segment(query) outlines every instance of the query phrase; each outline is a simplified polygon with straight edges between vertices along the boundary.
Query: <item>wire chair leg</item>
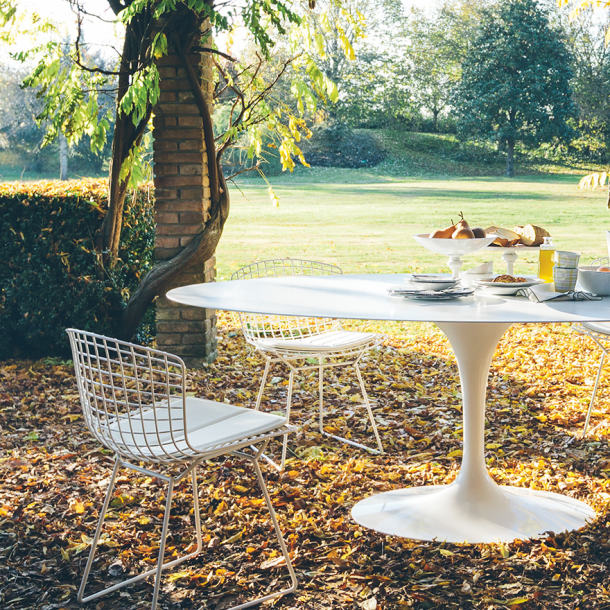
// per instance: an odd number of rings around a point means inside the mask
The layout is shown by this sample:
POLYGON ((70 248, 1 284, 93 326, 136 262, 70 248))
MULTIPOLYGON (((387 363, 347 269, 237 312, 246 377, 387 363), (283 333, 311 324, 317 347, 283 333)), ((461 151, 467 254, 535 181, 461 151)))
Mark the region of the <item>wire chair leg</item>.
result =
POLYGON ((373 414, 360 369, 357 363, 354 366, 357 375, 361 390, 364 402, 368 415, 376 440, 379 451, 379 453, 384 453, 383 447, 373 414))
MULTIPOLYGON (((83 597, 84 592, 105 517, 113 490, 117 472, 121 466, 130 467, 117 460, 103 507, 104 511, 100 517, 95 535, 78 596, 78 601, 84 603, 115 591, 125 586, 142 580, 155 574, 155 585, 151 610, 156 609, 160 585, 161 572, 165 569, 175 566, 198 555, 203 547, 201 524, 199 512, 198 494, 195 467, 192 472, 194 499, 195 525, 197 540, 197 546, 196 550, 183 556, 163 564, 163 559, 169 523, 169 519, 174 483, 173 477, 161 477, 165 480, 169 480, 169 484, 158 561, 156 567, 93 594, 87 597, 83 597)), ((150 475, 154 476, 156 474, 150 471, 150 475)))
POLYGON ((323 373, 322 358, 320 358, 319 375, 319 429, 321 434, 324 434, 323 423, 324 412, 323 407, 323 373))
POLYGON ((591 415, 597 392, 606 355, 605 351, 602 351, 602 353, 594 387, 589 406, 583 432, 582 437, 583 439, 586 435, 590 420, 591 415))
POLYGON ((201 523, 199 507, 198 490, 198 486, 196 472, 196 468, 193 468, 192 473, 193 502, 193 506, 196 532, 197 546, 195 553, 197 554, 201 552, 203 545, 201 523))
POLYGON ((258 462, 255 458, 249 457, 252 462, 260 486, 263 494, 278 541, 290 575, 291 583, 290 587, 276 593, 270 594, 258 599, 250 601, 232 608, 229 610, 241 610, 246 608, 296 591, 298 586, 298 580, 287 549, 268 491, 267 487, 258 462))
MULTIPOLYGON (((290 416, 291 410, 291 403, 293 390, 294 380, 294 369, 291 369, 289 377, 289 383, 287 395, 286 416, 286 423, 289 423, 290 416)), ((287 452, 288 434, 283 436, 282 453, 280 467, 280 471, 284 471, 287 452)))
POLYGON ((266 361, 265 368, 261 382, 257 399, 255 406, 255 410, 258 411, 260 408, 263 394, 268 374, 270 369, 271 362, 268 358, 266 361))
POLYGON ((94 537, 91 544, 91 548, 79 590, 77 598, 80 603, 85 602, 98 596, 95 594, 84 599, 84 592, 92 565, 97 546, 101 533, 106 514, 114 488, 117 474, 120 467, 120 460, 116 459, 100 515, 94 537))
POLYGON ((172 476, 169 481, 168 488, 167 497, 162 529, 158 560, 157 565, 151 610, 156 610, 160 587, 161 576, 162 574, 166 542, 168 531, 170 514, 174 485, 174 479, 172 476))

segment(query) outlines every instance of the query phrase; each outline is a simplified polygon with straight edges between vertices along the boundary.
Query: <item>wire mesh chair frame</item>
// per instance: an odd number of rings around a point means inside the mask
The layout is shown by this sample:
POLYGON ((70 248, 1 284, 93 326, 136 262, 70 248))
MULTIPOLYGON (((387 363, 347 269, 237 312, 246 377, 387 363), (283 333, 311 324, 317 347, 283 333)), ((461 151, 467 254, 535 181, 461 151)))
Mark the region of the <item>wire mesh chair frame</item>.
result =
MULTIPOLYGON (((582 435, 582 439, 586 436, 593 408, 597 395, 602 372, 605 362, 607 356, 610 356, 610 328, 608 334, 596 331, 580 323, 572 324, 572 328, 577 332, 592 339, 601 350, 601 356, 595 381, 593 390, 589 404, 582 435)), ((604 423, 604 421, 592 430, 593 431, 604 423)))
POLYGON ((196 469, 203 461, 229 453, 250 461, 256 474, 291 580, 291 587, 234 607, 230 610, 239 610, 296 591, 298 581, 258 462, 270 439, 291 433, 296 429, 281 421, 274 429, 228 442, 206 445, 204 450, 199 450, 188 440, 187 401, 185 389, 186 368, 182 359, 170 353, 75 329, 66 329, 72 350, 76 379, 85 423, 95 438, 102 444, 115 452, 115 463, 78 594, 78 602, 87 602, 154 575, 155 581, 151 609, 156 610, 162 572, 198 555, 203 547, 196 469), (157 563, 155 568, 85 597, 85 590, 106 515, 113 493, 117 475, 122 467, 168 482, 168 488, 157 563), (164 559, 174 487, 190 474, 192 480, 196 546, 194 551, 165 563, 164 559), (164 466, 181 465, 184 469, 177 475, 169 475, 143 467, 141 462, 164 466))
MULTIPOLYGON (((597 394, 602 371, 605 363, 606 356, 610 355, 610 349, 603 344, 610 344, 610 329, 608 334, 595 331, 587 327, 581 323, 576 323, 571 326, 578 333, 591 338, 598 346, 602 353, 591 398, 587 412, 582 438, 586 436, 593 408, 597 394)), ((610 265, 610 257, 601 257, 591 262, 591 266, 610 265)), ((601 423, 594 430, 604 423, 601 423)))
MULTIPOLYGON (((259 410, 268 375, 272 364, 280 362, 288 366, 290 370, 286 409, 286 417, 289 421, 295 373, 318 368, 319 376, 319 431, 323 435, 374 453, 383 453, 383 447, 375 421, 360 369, 359 363, 366 351, 381 344, 385 339, 384 335, 372 334, 369 340, 355 346, 341 348, 329 346, 317 345, 315 349, 308 350, 306 346, 297 346, 291 341, 318 336, 322 338, 329 333, 343 331, 342 323, 337 319, 258 314, 239 312, 238 314, 245 339, 259 351, 265 360, 265 367, 254 409, 259 410), (324 431, 323 369, 350 365, 354 367, 367 413, 376 441, 377 449, 324 431), (309 364, 297 365, 299 361, 315 359, 319 362, 315 365, 309 364), (266 344, 267 340, 275 340, 272 345, 266 344), (342 359, 337 362, 329 359, 342 359)), ((335 265, 314 261, 295 259, 275 259, 252 263, 232 273, 231 280, 294 276, 320 276, 343 275, 342 269, 335 265)), ((287 451, 287 436, 283 443, 279 470, 284 470, 287 451)))

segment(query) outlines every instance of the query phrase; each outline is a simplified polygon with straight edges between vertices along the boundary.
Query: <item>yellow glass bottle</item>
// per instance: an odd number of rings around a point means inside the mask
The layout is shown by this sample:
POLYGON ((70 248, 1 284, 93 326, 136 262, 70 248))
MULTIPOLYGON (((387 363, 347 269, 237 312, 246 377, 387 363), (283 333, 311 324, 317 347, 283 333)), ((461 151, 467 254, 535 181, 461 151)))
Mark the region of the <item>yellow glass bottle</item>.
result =
POLYGON ((538 277, 547 282, 553 282, 553 268, 554 266, 553 255, 556 249, 552 242, 552 237, 544 237, 544 243, 540 246, 538 270, 538 277))

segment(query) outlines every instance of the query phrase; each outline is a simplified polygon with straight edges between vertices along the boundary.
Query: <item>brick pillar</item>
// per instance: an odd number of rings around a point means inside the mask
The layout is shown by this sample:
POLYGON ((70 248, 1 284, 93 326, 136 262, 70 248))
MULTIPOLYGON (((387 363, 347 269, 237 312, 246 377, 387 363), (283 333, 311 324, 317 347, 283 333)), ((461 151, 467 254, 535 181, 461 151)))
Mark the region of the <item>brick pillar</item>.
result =
MULTIPOLYGON (((158 261, 170 259, 179 252, 200 232, 209 216, 210 194, 207 160, 201 117, 195 102, 184 70, 173 46, 169 45, 169 54, 158 61, 161 92, 160 99, 154 110, 154 166, 156 235, 155 256, 158 261)), ((164 297, 157 299, 157 344, 159 348, 182 357, 189 367, 199 367, 216 359, 217 352, 215 311, 184 306, 173 303, 164 297)), ((212 103, 213 76, 209 53, 191 53, 189 57, 191 64, 197 67, 209 103, 212 103)), ((180 277, 177 285, 210 282, 215 279, 215 257, 201 266, 188 269, 180 277)))

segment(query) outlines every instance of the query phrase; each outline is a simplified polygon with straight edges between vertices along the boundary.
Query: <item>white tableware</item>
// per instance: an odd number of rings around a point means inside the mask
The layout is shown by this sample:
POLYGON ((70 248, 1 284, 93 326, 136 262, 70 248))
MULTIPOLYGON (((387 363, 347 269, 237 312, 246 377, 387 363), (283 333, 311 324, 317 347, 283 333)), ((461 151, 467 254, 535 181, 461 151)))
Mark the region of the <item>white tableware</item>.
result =
POLYGON ((577 269, 580 257, 580 255, 574 252, 566 251, 555 251, 553 255, 553 260, 555 264, 555 267, 570 269, 577 269))
POLYGON ((578 268, 565 268, 554 266, 553 269, 553 276, 555 288, 555 291, 560 292, 567 292, 572 291, 575 289, 578 277, 578 268))
POLYGON ((427 249, 436 253, 449 256, 448 265, 452 271, 454 279, 459 277, 459 271, 463 265, 462 256, 475 252, 490 245, 497 237, 495 234, 484 238, 462 239, 429 238, 429 234, 419 234, 413 236, 414 240, 427 249))
POLYGON ((413 274, 406 280, 419 290, 440 291, 455 287, 459 283, 459 279, 454 278, 447 276, 423 274, 413 274))
POLYGON ((585 291, 590 292, 599 296, 610 296, 610 272, 603 272, 597 271, 598 266, 581 266, 578 270, 578 281, 585 291))
POLYGON ((456 288, 439 291, 398 288, 388 289, 388 294, 391 296, 399 297, 416 300, 425 300, 436 301, 451 300, 472 295, 474 292, 474 288, 456 288))
POLYGON ((524 282, 504 283, 494 282, 491 280, 479 280, 478 285, 480 287, 486 292, 498 296, 514 296, 521 289, 544 283, 544 280, 535 277, 523 276, 528 280, 524 282))

